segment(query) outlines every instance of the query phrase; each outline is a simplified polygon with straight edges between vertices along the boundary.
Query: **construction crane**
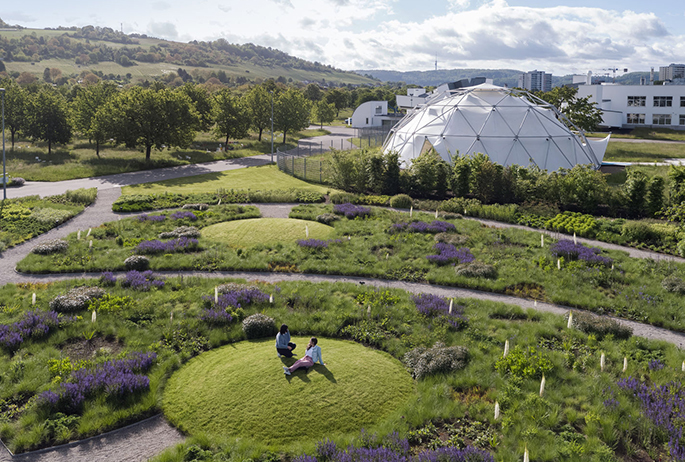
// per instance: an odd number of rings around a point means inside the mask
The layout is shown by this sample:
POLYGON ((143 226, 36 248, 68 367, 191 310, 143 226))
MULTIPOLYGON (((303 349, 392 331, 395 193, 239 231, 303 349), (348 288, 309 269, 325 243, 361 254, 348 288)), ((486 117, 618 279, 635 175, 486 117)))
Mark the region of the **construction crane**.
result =
MULTIPOLYGON (((611 67, 610 68, 604 69, 601 70, 607 71, 611 71, 613 74, 612 83, 615 83, 616 72, 622 69, 619 68, 611 67)), ((623 73, 627 73, 628 71, 628 69, 627 68, 623 68, 623 73)), ((606 74, 607 76, 608 78, 608 74, 606 74)))

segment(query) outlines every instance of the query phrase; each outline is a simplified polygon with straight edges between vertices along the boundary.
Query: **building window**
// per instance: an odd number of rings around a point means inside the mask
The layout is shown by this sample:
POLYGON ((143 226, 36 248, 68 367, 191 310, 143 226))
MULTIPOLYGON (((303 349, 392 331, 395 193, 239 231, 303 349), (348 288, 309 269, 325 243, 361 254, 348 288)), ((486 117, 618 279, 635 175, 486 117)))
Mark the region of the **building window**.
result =
POLYGON ((376 114, 382 114, 382 106, 378 105, 380 106, 376 106, 375 111, 376 114))
POLYGON ((685 107, 685 96, 681 96, 680 99, 680 107, 685 107))
POLYGON ((671 107, 672 105, 672 99, 674 99, 670 96, 654 96, 653 99, 653 103, 654 107, 671 107))
POLYGON ((681 114, 679 117, 679 124, 681 125, 685 125, 685 115, 681 114))
POLYGON ((653 120, 652 124, 655 125, 670 125, 671 123, 671 115, 669 114, 654 114, 653 116, 653 120))
POLYGON ((628 97, 627 105, 630 106, 642 106, 642 107, 646 106, 646 96, 628 96, 627 99, 628 97))
POLYGON ((641 114, 629 113, 627 115, 627 124, 645 124, 645 114, 641 114))
POLYGON ((369 118, 366 118, 366 125, 370 124, 369 123, 369 118))

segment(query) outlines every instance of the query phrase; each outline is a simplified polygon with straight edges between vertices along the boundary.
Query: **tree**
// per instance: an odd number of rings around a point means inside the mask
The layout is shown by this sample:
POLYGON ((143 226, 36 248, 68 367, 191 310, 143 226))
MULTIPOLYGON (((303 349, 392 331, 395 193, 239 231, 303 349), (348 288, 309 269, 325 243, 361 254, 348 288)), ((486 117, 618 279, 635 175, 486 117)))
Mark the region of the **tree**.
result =
POLYGON ((307 128, 309 124, 310 108, 310 102, 304 98, 303 94, 298 90, 291 88, 280 94, 274 105, 274 121, 275 129, 283 131, 283 144, 285 144, 287 132, 292 132, 301 130, 307 128))
POLYGON ((26 117, 25 119, 27 100, 27 93, 16 82, 8 78, 0 81, 0 87, 5 88, 5 126, 9 129, 11 136, 11 146, 13 151, 15 144, 15 137, 18 132, 26 127, 26 117))
POLYGON ((244 97, 244 102, 249 114, 251 125, 259 132, 258 139, 261 142, 263 130, 269 128, 271 123, 271 99, 272 97, 263 86, 259 85, 252 88, 244 97))
POLYGON ((336 109, 336 117, 340 116, 339 115, 339 111, 349 106, 349 92, 336 88, 334 88, 325 93, 324 99, 325 97, 326 102, 334 104, 336 109))
POLYGON ((591 131, 595 130, 598 124, 602 122, 602 110, 596 107, 596 103, 590 103, 590 96, 583 98, 577 98, 578 88, 568 87, 556 87, 548 92, 534 92, 534 95, 551 104, 579 128, 584 131, 591 131))
POLYGON ((77 87, 79 90, 72 104, 74 125, 77 130, 91 141, 96 143, 96 154, 99 158, 99 151, 101 143, 108 139, 106 127, 106 121, 100 121, 96 122, 95 117, 99 109, 106 105, 109 100, 117 91, 114 84, 105 82, 81 87, 77 87))
POLYGON ((98 128, 108 133, 118 143, 122 143, 130 148, 140 146, 144 147, 146 154, 146 161, 150 161, 152 146, 159 150, 167 146, 187 147, 194 139, 199 118, 190 99, 187 95, 164 88, 149 88, 135 87, 127 91, 116 94, 103 108, 96 117, 98 128), (109 119, 100 115, 108 115, 109 119))
POLYGON ((230 90, 225 89, 216 94, 215 99, 215 114, 214 119, 216 123, 214 128, 214 132, 217 137, 225 137, 225 143, 228 144, 229 138, 237 139, 247 136, 250 124, 250 120, 248 112, 243 102, 239 97, 231 95, 230 90))
POLYGON ((42 87, 37 94, 31 96, 28 100, 26 115, 26 127, 25 131, 27 135, 36 140, 46 141, 48 144, 48 154, 51 154, 51 148, 53 143, 66 143, 70 141, 72 134, 72 128, 69 115, 69 110, 66 99, 58 92, 49 87, 42 87))
POLYGON ((323 96, 323 94, 318 84, 314 83, 310 83, 305 87, 304 92, 304 97, 311 101, 314 102, 321 100, 323 96))
POLYGON ((335 118, 336 110, 334 104, 328 103, 324 100, 320 100, 312 106, 312 113, 311 117, 312 121, 320 121, 320 127, 323 128, 323 124, 332 122, 335 118))
MULTIPOLYGON (((209 130, 214 123, 213 114, 214 105, 209 91, 205 87, 189 83, 187 83, 180 87, 178 91, 188 96, 192 102, 199 118, 198 130, 205 132, 209 130)), ((183 71, 183 69, 179 69, 179 71, 183 71)))

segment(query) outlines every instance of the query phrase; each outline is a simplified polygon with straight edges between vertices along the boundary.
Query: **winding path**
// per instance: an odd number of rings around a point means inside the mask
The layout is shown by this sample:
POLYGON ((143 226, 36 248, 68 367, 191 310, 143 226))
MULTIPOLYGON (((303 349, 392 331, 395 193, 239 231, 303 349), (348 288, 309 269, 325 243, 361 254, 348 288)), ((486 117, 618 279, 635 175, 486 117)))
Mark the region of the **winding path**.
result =
MULTIPOLYGON (((149 459, 165 449, 183 441, 184 437, 179 431, 169 425, 162 416, 155 416, 142 422, 95 437, 61 446, 19 455, 12 457, 9 452, 0 450, 0 462, 18 461, 25 462, 93 462, 140 461, 149 459)), ((232 272, 161 272, 167 276, 186 275, 215 278, 242 278, 248 280, 261 280, 275 283, 280 281, 347 282, 379 287, 397 288, 416 293, 421 292, 456 298, 471 298, 505 303, 556 314, 566 314, 568 307, 475 290, 406 282, 354 277, 307 274, 232 272)), ((81 277, 97 277, 100 273, 30 275, 14 272, 15 265, 38 243, 48 240, 63 237, 78 230, 86 230, 131 214, 119 214, 112 212, 111 206, 121 193, 120 186, 111 181, 98 180, 98 195, 95 202, 72 220, 42 235, 8 250, 0 254, 0 285, 11 283, 66 280, 81 277)), ((635 336, 666 341, 682 348, 685 341, 685 334, 675 332, 618 318, 617 321, 632 328, 635 336)), ((685 262, 685 259, 629 248, 592 240, 578 238, 579 241, 589 245, 627 252, 631 257, 685 262)), ((287 217, 294 204, 253 204, 259 207, 264 217, 287 217)), ((141 175, 128 177, 128 184, 178 177, 173 169, 160 169, 172 176, 150 179, 150 172, 134 172, 141 175)), ((486 220, 477 220, 487 225, 501 228, 510 227, 545 233, 558 238, 560 234, 551 232, 486 220)), ((241 168, 251 165, 259 165, 259 161, 236 159, 231 168, 241 168)), ((37 194, 54 194, 50 192, 37 194)))

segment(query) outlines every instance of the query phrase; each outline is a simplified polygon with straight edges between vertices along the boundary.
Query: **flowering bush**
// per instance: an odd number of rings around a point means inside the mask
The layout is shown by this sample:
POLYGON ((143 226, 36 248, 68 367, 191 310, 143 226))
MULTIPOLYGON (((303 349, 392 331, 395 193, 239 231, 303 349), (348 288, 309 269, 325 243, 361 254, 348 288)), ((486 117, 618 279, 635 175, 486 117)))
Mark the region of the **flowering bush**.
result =
POLYGON ((316 217, 316 221, 324 224, 329 225, 334 222, 339 220, 339 218, 337 215, 330 213, 325 213, 316 217))
POLYGON ((168 232, 163 232, 158 235, 159 239, 182 238, 182 237, 189 238, 200 238, 200 231, 196 227, 190 226, 182 226, 176 228, 172 231, 168 232))
POLYGON ((143 271, 148 269, 150 263, 148 258, 144 256, 140 255, 133 255, 129 257, 124 261, 126 269, 130 270, 143 271))
POLYGON ((596 248, 588 248, 581 244, 575 244, 570 240, 563 239, 559 241, 551 247, 552 254, 558 257, 562 257, 568 260, 581 260, 592 265, 599 265, 610 266, 614 261, 610 258, 599 255, 602 249, 596 248))
POLYGON ((623 390, 638 400, 642 407, 644 415, 648 418, 658 427, 666 431, 670 438, 668 444, 671 457, 676 461, 685 461, 685 441, 683 441, 683 429, 682 424, 685 420, 685 389, 680 381, 674 381, 662 386, 645 383, 639 379, 631 376, 625 379, 618 380, 617 385, 623 390))
POLYGON ((474 257, 468 248, 464 247, 458 249, 454 246, 450 244, 438 242, 432 247, 437 250, 439 254, 433 255, 428 255, 426 258, 430 261, 440 264, 447 264, 456 260, 460 263, 469 263, 474 261, 474 257))
POLYGON ((682 279, 675 276, 668 276, 662 280, 661 284, 663 288, 667 291, 676 293, 685 294, 685 283, 682 279))
POLYGON ((105 286, 114 286, 116 283, 116 278, 113 273, 109 271, 106 271, 101 273, 99 280, 100 285, 105 286))
POLYGON ((97 299, 105 295, 105 291, 98 287, 81 286, 70 290, 67 294, 58 296, 49 302, 50 308, 58 312, 66 312, 81 311, 87 309, 92 299, 97 299))
POLYGON ((218 302, 214 304, 215 307, 225 309, 229 307, 241 308, 254 303, 262 303, 269 300, 269 296, 257 288, 243 288, 243 289, 227 291, 218 297, 218 302))
POLYGON ((268 337, 276 334, 276 327, 273 318, 261 313, 257 313, 245 318, 242 323, 242 327, 248 339, 268 337))
POLYGON ((67 210, 63 210, 51 208, 35 208, 29 217, 41 223, 52 224, 58 224, 62 223, 70 218, 75 214, 67 210))
POLYGON ((439 373, 447 373, 464 368, 468 361, 469 357, 467 348, 459 346, 446 347, 443 343, 438 342, 432 348, 418 347, 406 353, 403 359, 408 368, 411 369, 412 376, 417 379, 439 373))
POLYGON ((137 245, 135 250, 140 253, 147 254, 172 253, 189 251, 197 249, 198 245, 198 240, 193 238, 183 237, 164 242, 163 241, 155 240, 142 241, 137 245))
POLYGON ((57 392, 53 391, 46 391, 39 396, 39 402, 45 405, 54 406, 63 405, 70 408, 78 408, 86 398, 101 392, 111 396, 121 396, 143 390, 149 389, 149 377, 135 372, 143 372, 149 369, 155 361, 157 356, 155 352, 142 353, 138 352, 130 355, 127 359, 109 361, 91 368, 78 369, 72 373, 69 381, 61 384, 57 392))
POLYGON ((32 249, 31 253, 42 255, 46 255, 54 253, 62 252, 66 251, 69 245, 67 241, 60 239, 55 239, 39 244, 32 249))
POLYGON ((478 277, 494 279, 497 277, 497 273, 496 268, 492 265, 486 264, 481 262, 474 261, 467 263, 458 265, 455 269, 457 275, 461 276, 470 277, 478 277))
POLYGON ((129 287, 132 289, 142 291, 149 291, 152 287, 160 288, 164 287, 165 283, 163 279, 158 279, 154 276, 152 271, 148 270, 143 272, 133 270, 128 272, 127 272, 124 278, 121 282, 121 287, 129 287))
POLYGON ((307 239, 303 240, 298 240, 298 246, 309 249, 319 249, 328 248, 328 242, 324 240, 314 239, 307 239))
POLYGON ((8 186, 13 187, 19 187, 24 185, 26 180, 20 177, 14 177, 9 180, 8 185, 8 186))
POLYGON ((166 215, 149 215, 145 213, 137 217, 138 221, 143 222, 149 221, 154 222, 160 222, 166 220, 166 215))
POLYGON ((613 335, 615 339, 626 339, 632 336, 632 328, 622 325, 617 321, 608 317, 594 315, 590 313, 579 311, 573 311, 573 326, 585 333, 594 334, 600 340, 609 334, 613 335))
POLYGON ((51 329, 57 327, 59 323, 58 313, 54 311, 45 312, 37 311, 27 311, 23 316, 21 320, 11 324, 5 325, 0 325, 0 346, 10 349, 15 349, 25 340, 32 337, 37 338, 48 334, 51 329))
POLYGON ((437 318, 445 321, 454 328, 458 329, 466 324, 468 320, 464 313, 464 307, 460 305, 453 305, 451 314, 449 311, 449 304, 446 299, 432 294, 422 293, 411 297, 419 313, 429 318, 437 318))
POLYGON ((334 214, 343 215, 348 219, 352 219, 358 217, 364 218, 371 215, 371 209, 366 207, 356 205, 348 203, 334 205, 334 214))
POLYGON ((203 309, 199 319, 211 325, 215 325, 217 326, 229 324, 233 321, 233 317, 226 309, 216 308, 209 309, 203 309))
POLYGON ((193 213, 188 211, 182 212, 184 211, 180 211, 172 214, 171 217, 175 220, 185 219, 189 219, 191 221, 195 221, 197 220, 197 216, 193 213))
POLYGON ((456 231, 456 227, 451 223, 438 220, 434 220, 431 224, 421 221, 414 221, 409 223, 403 222, 392 225, 389 231, 391 233, 396 233, 405 231, 419 233, 430 233, 434 234, 439 233, 453 232, 456 231))

